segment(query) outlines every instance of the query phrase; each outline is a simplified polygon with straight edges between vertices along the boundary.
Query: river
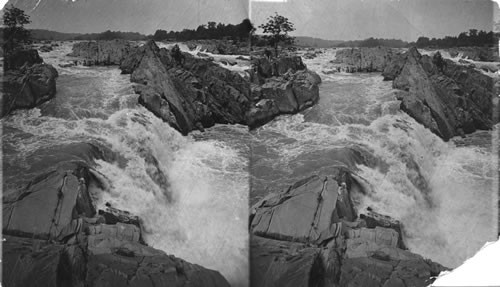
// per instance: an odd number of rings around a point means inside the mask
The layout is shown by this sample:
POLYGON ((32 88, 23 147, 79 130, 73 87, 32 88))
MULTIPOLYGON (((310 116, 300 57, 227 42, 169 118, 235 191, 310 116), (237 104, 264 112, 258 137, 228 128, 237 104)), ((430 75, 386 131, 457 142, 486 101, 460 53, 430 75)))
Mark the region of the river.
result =
POLYGON ((77 66, 62 68, 57 65, 69 62, 70 43, 65 43, 51 52, 40 55, 59 70, 56 98, 36 109, 16 112, 3 120, 4 180, 7 185, 16 183, 32 169, 29 160, 41 150, 57 145, 79 142, 93 142, 108 147, 120 159, 113 162, 98 160, 96 170, 108 183, 106 189, 95 195, 100 206, 108 202, 115 207, 129 211, 141 217, 144 225, 146 243, 190 262, 220 271, 234 286, 246 286, 248 275, 248 207, 268 193, 285 187, 313 173, 328 173, 329 168, 341 164, 337 161, 346 147, 356 150, 370 165, 357 164, 354 172, 367 182, 367 194, 353 194, 356 207, 360 212, 369 207, 403 222, 405 242, 411 251, 450 267, 455 267, 477 251, 485 242, 496 238, 496 217, 495 172, 498 168, 493 158, 490 132, 481 132, 469 136, 466 144, 462 138, 444 142, 400 110, 390 84, 377 74, 358 74, 330 73, 334 51, 328 51, 304 63, 322 77, 319 104, 300 114, 281 116, 266 125, 251 132, 244 126, 217 125, 204 132, 193 132, 186 138, 138 104, 128 75, 121 75, 118 67, 87 67, 77 66), (157 168, 167 181, 157 180, 151 171, 157 168))

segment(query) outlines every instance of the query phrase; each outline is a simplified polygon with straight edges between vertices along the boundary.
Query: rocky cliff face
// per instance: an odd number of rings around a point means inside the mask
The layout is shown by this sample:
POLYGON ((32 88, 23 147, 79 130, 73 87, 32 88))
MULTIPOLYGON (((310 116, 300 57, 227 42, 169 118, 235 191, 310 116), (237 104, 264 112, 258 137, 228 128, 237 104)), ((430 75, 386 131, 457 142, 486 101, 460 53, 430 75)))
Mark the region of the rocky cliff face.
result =
POLYGON ((351 193, 362 191, 362 183, 346 169, 341 168, 326 176, 313 176, 302 180, 278 193, 269 195, 253 206, 250 229, 252 234, 251 241, 251 278, 253 286, 406 286, 426 286, 431 283, 430 277, 438 275, 445 268, 440 265, 408 251, 403 241, 401 225, 398 221, 368 210, 358 215, 351 201, 351 193))
POLYGON ((133 47, 128 41, 122 40, 112 40, 108 41, 82 42, 73 45, 72 52, 68 56, 78 57, 83 58, 82 64, 86 66, 101 65, 120 65, 122 61, 128 54, 133 47))
POLYGON ((237 73, 226 69, 208 59, 200 58, 184 53, 182 63, 177 63, 166 49, 160 49, 152 40, 144 45, 131 51, 120 64, 122 72, 131 74, 131 81, 139 84, 134 88, 140 96, 139 102, 185 135, 194 129, 202 130, 215 124, 245 124, 253 128, 261 125, 284 113, 295 113, 313 105, 318 101, 319 95, 318 85, 321 81, 318 75, 307 70, 300 57, 287 57, 275 59, 271 61, 263 58, 255 59, 250 74, 250 81, 237 73))
MULTIPOLYGON (((5 239, 3 243, 3 283, 7 286, 104 286, 186 286, 230 286, 219 273, 185 261, 146 245, 142 238, 141 220, 135 216, 108 206, 97 211, 93 200, 104 184, 92 167, 96 159, 112 161, 113 154, 104 147, 89 143, 74 143, 57 147, 57 153, 38 154, 32 166, 45 167, 33 173, 33 179, 28 182, 18 179, 17 183, 12 182, 4 189, 3 208, 3 232, 5 239)), ((15 176, 6 171, 7 179, 15 176)))
POLYGON ((9 69, 6 70, 2 78, 2 108, 0 118, 15 110, 20 109, 26 109, 35 107, 49 100, 55 96, 56 92, 56 80, 58 76, 57 70, 50 65, 43 63, 36 50, 29 50, 25 51, 18 51, 11 60, 7 60, 9 69))
POLYGON ((389 64, 383 74, 386 79, 393 79, 393 87, 402 90, 398 97, 402 100, 401 108, 432 131, 444 139, 447 140, 454 136, 470 133, 480 129, 490 129, 493 124, 493 111, 492 107, 493 91, 493 79, 471 67, 460 65, 443 58, 438 52, 432 57, 420 54, 416 48, 411 48, 406 54, 398 58, 389 64))
POLYGON ((339 50, 336 54, 336 59, 332 62, 342 64, 341 68, 348 72, 383 72, 386 66, 398 53, 392 49, 384 47, 370 48, 361 47, 363 48, 355 48, 339 50))

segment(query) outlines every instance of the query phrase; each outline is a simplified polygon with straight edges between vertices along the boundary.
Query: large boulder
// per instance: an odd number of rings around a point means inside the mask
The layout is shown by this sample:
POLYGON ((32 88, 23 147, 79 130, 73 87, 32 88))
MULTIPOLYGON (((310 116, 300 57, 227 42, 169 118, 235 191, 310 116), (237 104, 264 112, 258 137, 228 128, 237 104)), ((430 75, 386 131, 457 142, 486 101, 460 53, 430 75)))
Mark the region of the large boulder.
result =
POLYGON ((319 101, 319 85, 321 81, 320 77, 314 72, 307 70, 299 70, 294 73, 290 71, 286 74, 280 77, 273 77, 265 80, 262 85, 251 85, 252 100, 257 103, 250 109, 247 115, 247 124, 252 128, 257 127, 271 120, 278 115, 283 114, 293 114, 312 106, 319 101))
POLYGON ((281 56, 276 58, 258 57, 253 57, 251 61, 254 72, 255 81, 259 82, 262 84, 266 78, 274 77, 278 77, 283 75, 289 72, 295 72, 301 70, 306 70, 306 67, 302 60, 301 56, 281 56))
POLYGON ((473 68, 460 65, 443 58, 438 52, 432 57, 420 54, 416 48, 410 48, 405 57, 401 57, 396 65, 401 68, 391 68, 394 72, 389 78, 394 78, 393 87, 404 91, 398 95, 402 102, 401 108, 418 121, 445 140, 455 136, 473 132, 478 129, 490 129, 493 124, 492 106, 493 92, 493 79, 473 68))
POLYGON ((252 255, 251 262, 251 278, 253 286, 375 286, 383 287, 392 286, 426 286, 432 283, 432 277, 446 269, 440 265, 404 249, 401 226, 398 221, 371 211, 359 217, 351 202, 351 193, 360 191, 360 178, 353 175, 348 169, 337 169, 331 176, 311 176, 292 185, 280 192, 270 194, 253 206, 250 221, 252 255))
POLYGON ((25 66, 19 70, 12 70, 6 71, 2 80, 3 84, 3 89, 2 110, 0 116, 4 116, 17 109, 26 109, 35 107, 53 98, 56 93, 56 79, 58 76, 58 72, 53 66, 46 64, 35 64, 31 66, 25 66))
POLYGON ((390 48, 384 47, 379 47, 371 48, 363 47, 361 48, 357 48, 343 49, 336 52, 336 58, 334 62, 343 64, 348 72, 383 72, 386 66, 397 53, 390 48))
POLYGON ((4 56, 4 70, 10 70, 19 69, 25 65, 29 66, 37 64, 43 63, 43 59, 39 56, 37 49, 21 49, 19 50, 15 50, 10 53, 6 53, 4 56))
POLYGON ((81 42, 73 44, 72 51, 68 56, 83 58, 83 64, 87 66, 100 65, 120 65, 123 59, 127 56, 133 46, 127 40, 117 40, 81 42))

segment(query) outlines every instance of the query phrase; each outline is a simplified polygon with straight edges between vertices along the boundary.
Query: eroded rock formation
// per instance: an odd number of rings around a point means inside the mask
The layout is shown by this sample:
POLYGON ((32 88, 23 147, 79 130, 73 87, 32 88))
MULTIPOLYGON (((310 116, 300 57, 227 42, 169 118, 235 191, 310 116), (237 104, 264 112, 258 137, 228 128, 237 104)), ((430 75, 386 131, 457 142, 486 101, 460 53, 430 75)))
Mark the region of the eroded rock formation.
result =
POLYGON ((493 79, 471 67, 457 64, 450 60, 442 58, 438 51, 433 57, 420 54, 416 48, 410 48, 407 53, 389 64, 383 73, 385 78, 393 80, 393 87, 404 91, 399 94, 402 109, 436 134, 445 140, 455 136, 473 132, 479 129, 490 129, 493 124, 493 111, 492 107, 493 93, 493 79))

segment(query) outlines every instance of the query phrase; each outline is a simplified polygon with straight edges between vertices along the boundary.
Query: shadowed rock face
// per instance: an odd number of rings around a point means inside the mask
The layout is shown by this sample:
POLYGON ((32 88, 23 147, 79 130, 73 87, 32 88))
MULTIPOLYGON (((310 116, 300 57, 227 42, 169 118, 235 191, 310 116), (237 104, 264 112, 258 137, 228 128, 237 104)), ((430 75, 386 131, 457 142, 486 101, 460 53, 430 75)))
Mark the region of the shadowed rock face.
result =
POLYGON ((402 109, 432 131, 445 140, 455 136, 473 132, 479 129, 490 129, 493 124, 492 106, 493 92, 493 79, 471 67, 463 66, 442 58, 438 52, 432 58, 426 55, 422 56, 416 48, 411 48, 405 55, 390 63, 384 76, 388 79, 393 79, 393 87, 405 91, 399 94, 402 109))
POLYGON ((10 70, 19 69, 25 65, 31 66, 31 65, 43 63, 43 59, 39 55, 37 50, 33 49, 26 49, 24 50, 19 50, 13 51, 12 55, 5 55, 4 64, 5 70, 10 70))
POLYGON ((306 69, 300 57, 287 57, 270 60, 264 58, 254 59, 253 66, 249 80, 206 59, 195 58, 189 54, 183 54, 183 60, 179 63, 172 58, 168 50, 158 48, 152 40, 144 45, 131 51, 120 65, 122 72, 131 74, 131 81, 139 84, 134 90, 140 95, 139 102, 155 114, 184 134, 196 129, 202 130, 215 124, 244 124, 254 128, 264 124, 280 114, 298 112, 316 103, 319 98, 318 86, 321 81, 318 75, 306 69))
POLYGON ((34 166, 44 162, 51 165, 32 173, 32 179, 23 185, 18 182, 4 185, 3 210, 3 234, 6 239, 3 243, 3 283, 7 286, 174 286, 230 286, 219 273, 185 261, 146 245, 142 238, 141 220, 125 211, 120 211, 109 206, 97 211, 93 199, 105 188, 106 184, 92 167, 95 159, 110 161, 118 160, 107 148, 87 143, 75 143, 56 149, 55 154, 48 151, 38 153, 34 166))
POLYGON ((272 193, 253 206, 250 222, 251 240, 251 274, 252 286, 413 286, 426 286, 431 283, 430 277, 436 275, 445 268, 406 250, 402 241, 401 226, 398 221, 371 211, 358 215, 351 202, 351 192, 360 186, 358 179, 352 176, 347 169, 339 169, 330 176, 313 176, 300 181, 278 193, 272 193))
POLYGON ((56 80, 58 76, 57 70, 49 64, 43 64, 43 60, 39 56, 37 50, 23 50, 21 51, 16 51, 13 56, 5 58, 6 70, 2 78, 2 108, 0 118, 17 109, 27 109, 35 107, 53 98, 56 93, 56 80))

